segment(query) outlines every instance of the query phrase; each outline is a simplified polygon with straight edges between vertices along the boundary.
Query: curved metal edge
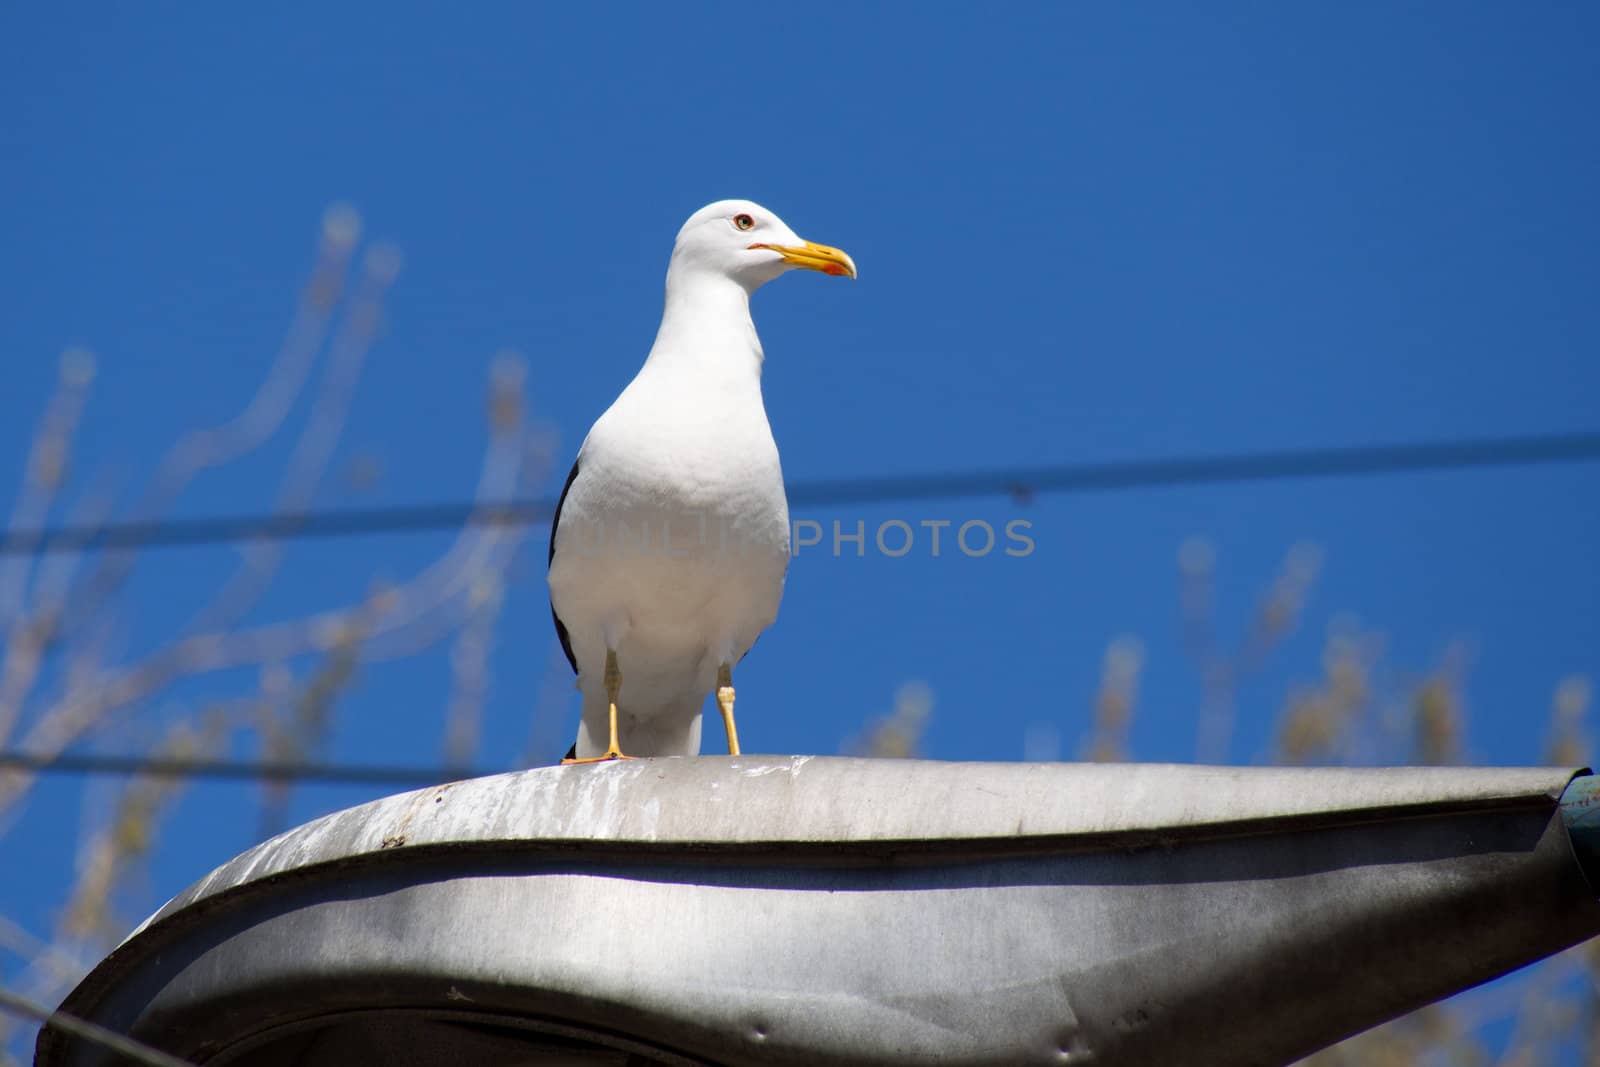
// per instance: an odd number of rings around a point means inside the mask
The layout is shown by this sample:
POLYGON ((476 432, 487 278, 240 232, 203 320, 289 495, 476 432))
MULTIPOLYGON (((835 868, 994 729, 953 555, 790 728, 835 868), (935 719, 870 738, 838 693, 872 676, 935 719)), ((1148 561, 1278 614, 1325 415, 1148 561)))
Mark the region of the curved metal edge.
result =
MULTIPOLYGON (((1505 795, 1494 797, 1454 797, 1442 803, 1416 803, 1366 809, 1339 808, 1333 811, 1114 833, 1030 835, 946 840, 865 838, 829 842, 751 841, 692 846, 677 842, 497 838, 402 846, 355 852, 302 865, 261 861, 273 848, 295 843, 296 830, 248 851, 175 899, 151 917, 95 967, 65 999, 62 1008, 90 1016, 123 976, 213 914, 303 878, 319 879, 392 861, 402 852, 410 861, 448 853, 485 852, 531 860, 539 858, 627 859, 675 857, 682 864, 704 864, 707 860, 746 863, 769 857, 788 865, 808 863, 896 865, 961 861, 1046 852, 1059 853, 1095 849, 1128 850, 1284 830, 1324 827, 1506 805, 1505 795)), ((1520 771, 1543 788, 1512 796, 1512 800, 1531 807, 1553 807, 1588 769, 1520 771)), ((415 804, 437 794, 432 789, 402 796, 415 804)), ((376 808, 380 801, 328 817, 332 819, 376 808)), ((47 1029, 40 1034, 39 1053, 46 1053, 51 1035, 47 1029)), ((897 763, 903 761, 839 761, 897 763)))
MULTIPOLYGON (((1208 932, 1194 928, 1190 907, 1147 910, 1148 897, 1120 905, 1131 925, 1103 931, 1099 948, 1063 913, 1064 923, 1038 922, 1043 912, 1012 915, 1009 934, 997 938, 1032 961, 1005 958, 1005 982, 976 985, 991 999, 975 1002, 958 967, 958 993, 930 996, 925 974, 915 971, 913 997, 888 997, 880 976, 865 975, 866 986, 796 976, 777 962, 779 1002, 831 1020, 802 1060, 791 1046, 786 1063, 844 1062, 895 1062, 864 1053, 861 1025, 887 1038, 900 1017, 850 1016, 841 1024, 841 1004, 805 1000, 808 994, 843 993, 848 1004, 906 1011, 966 1034, 975 1018, 1000 1019, 1007 1010, 1042 1026, 1060 1014, 1062 1048, 1098 1049, 1107 1064, 1183 1062, 1195 1065, 1287 1062, 1322 1043, 1375 1024, 1374 997, 1395 1014, 1546 955, 1600 930, 1600 911, 1574 861, 1553 807, 1539 814, 1520 804, 1501 811, 1313 831, 1300 843, 1239 839, 1100 857, 1056 857, 1048 870, 1002 885, 1074 886, 1064 905, 1088 886, 1167 885, 1185 900, 1235 909, 1233 920, 1208 932), (1271 1004, 1297 989, 1292 1001, 1240 1017, 1200 1048, 1174 1048, 1171 1029, 1208 1035, 1242 1003, 1271 1004), (1261 898, 1243 899, 1226 884, 1253 870, 1257 885, 1291 909, 1272 919, 1261 898), (1150 966, 1148 952, 1125 951, 1155 936, 1145 948, 1190 946, 1191 966, 1150 966), (1417 947, 1448 943, 1468 930, 1473 933, 1434 964, 1417 964, 1417 947), (1456 873, 1434 879, 1442 894, 1418 894, 1416 878, 1442 860, 1456 873), (1260 951, 1285 937, 1300 946, 1266 967, 1260 951), (1182 1014, 1158 1030, 1144 1025, 1162 1012, 1182 1014), (1116 865, 1117 877, 1082 877, 1105 864, 1116 865), (1395 982, 1411 985, 1412 994, 1396 1000, 1395 982), (1158 879, 1124 878, 1139 871, 1160 872, 1158 879), (1018 975, 1040 979, 1032 986, 1018 983, 1018 975)), ((228 948, 238 966, 217 955, 195 970, 190 949, 177 936, 140 965, 188 976, 164 994, 165 1005, 146 1015, 137 969, 89 1009, 160 1045, 163 1031, 196 1035, 211 1022, 264 1008, 268 1028, 300 1019, 295 1008, 245 978, 260 963, 292 1002, 313 1011, 344 1010, 382 1003, 408 1011, 423 999, 424 987, 398 984, 391 972, 363 968, 361 946, 385 961, 391 944, 431 961, 434 1007, 469 998, 483 1008, 567 1017, 586 1026, 628 1026, 629 1018, 648 1019, 649 1005, 633 1001, 635 984, 653 987, 638 971, 580 992, 571 985, 511 982, 495 956, 490 967, 467 966, 473 954, 519 945, 507 960, 591 959, 583 946, 601 943, 599 928, 635 910, 597 905, 589 890, 556 894, 570 912, 528 905, 546 893, 542 878, 517 880, 527 899, 511 908, 501 887, 488 888, 489 912, 476 911, 465 888, 480 876, 438 849, 384 854, 387 877, 368 871, 369 886, 327 864, 278 894, 229 894, 220 915, 206 901, 201 929, 184 933, 228 948), (345 946, 306 905, 339 910, 375 908, 377 916, 344 923, 358 938, 345 946), (457 905, 467 914, 493 914, 502 934, 462 938, 463 927, 445 919, 457 905), (565 915, 556 925, 553 957, 537 947, 552 935, 529 930, 528 916, 565 915), (329 976, 340 988, 307 985, 317 955, 338 963, 329 976), (241 981, 234 993, 217 997, 216 982, 241 981), (303 921, 305 956, 289 933, 303 921), (434 955, 439 945, 462 946, 460 955, 434 955), (437 943, 410 936, 431 928, 437 943)), ((673 1019, 692 1020, 697 1035, 641 1030, 640 1035, 725 1063, 779 1062, 785 1020, 757 1016, 773 1036, 760 1050, 743 1051, 739 1005, 708 994, 717 974, 741 972, 720 954, 662 951, 653 988, 696 990, 700 998, 673 1019), (697 959, 702 965, 691 981, 675 968, 697 959)), ((874 905, 841 928, 824 921, 854 913, 849 896, 779 857, 773 864, 783 885, 812 890, 804 907, 825 910, 789 928, 804 939, 818 929, 842 930, 840 944, 864 948, 889 929, 884 881, 919 883, 921 872, 857 869, 843 879, 874 890, 858 898, 874 905)), ((762 907, 739 908, 727 949, 767 957, 761 934, 782 897, 755 872, 719 872, 690 858, 680 861, 684 885, 760 889, 762 907)), ((940 877, 928 910, 889 908, 946 930, 975 928, 952 920, 959 887, 940 877)), ((929 1045, 926 1062, 1020 1064, 1018 1036, 1040 1036, 1021 1026, 1003 1026, 1006 1053, 976 1059, 929 1045)), ((622 894, 680 879, 659 869, 609 876, 622 894)), ((51 1058, 40 1064, 99 1062, 57 1046, 51 1058)), ((683 929, 679 946, 713 944, 702 929, 683 929)), ((569 861, 567 875, 593 876, 591 856, 569 861)), ((983 891, 998 883, 982 868, 963 885, 983 891)), ((1041 1051, 1029 1042, 1030 1062, 1054 1062, 1054 1043, 1041 1051)), ((848 972, 851 952, 833 953, 833 971, 848 972)), ((508 871, 517 861, 503 859, 493 867, 518 876, 539 871, 508 871)), ((1090 902, 1079 911, 1100 916, 1102 905, 1090 902)))
POLYGON ((712 1067, 706 1061, 689 1057, 679 1052, 623 1036, 570 1023, 493 1010, 465 1011, 446 1011, 431 1007, 413 1012, 404 1009, 380 1008, 324 1013, 311 1018, 285 1022, 258 1031, 249 1038, 229 1046, 224 1057, 215 1062, 224 1066, 265 1046, 299 1032, 318 1029, 348 1021, 403 1014, 423 1016, 430 1020, 502 1027, 506 1029, 587 1042, 609 1049, 641 1056, 667 1067, 712 1067))
POLYGON ((1574 856, 1592 892, 1600 897, 1600 776, 1584 773, 1574 777, 1562 793, 1559 804, 1563 823, 1567 831, 1574 856))
POLYGON ((1071 840, 1096 849, 1121 841, 1130 848, 1222 833, 1244 834, 1297 825, 1323 825, 1521 803, 1553 807, 1572 778, 1587 768, 1278 768, 1148 764, 1009 764, 798 756, 648 759, 577 767, 540 768, 437 786, 384 798, 322 817, 241 853, 172 899, 131 934, 210 895, 262 878, 324 862, 420 845, 600 845, 644 849, 821 851, 834 860, 843 847, 871 856, 992 841, 1039 841, 1058 851, 1071 840))

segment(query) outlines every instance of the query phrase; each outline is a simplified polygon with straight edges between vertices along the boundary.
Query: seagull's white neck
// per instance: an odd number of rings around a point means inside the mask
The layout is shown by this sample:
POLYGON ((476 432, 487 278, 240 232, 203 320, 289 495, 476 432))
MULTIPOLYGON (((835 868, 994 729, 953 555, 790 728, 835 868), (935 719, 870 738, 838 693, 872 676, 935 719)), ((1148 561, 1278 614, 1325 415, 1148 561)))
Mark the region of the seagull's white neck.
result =
POLYGON ((667 274, 664 311, 656 339, 645 366, 663 369, 693 369, 696 373, 737 378, 752 376, 759 381, 763 352, 750 315, 748 290, 741 284, 723 273, 679 268, 677 264, 667 274))

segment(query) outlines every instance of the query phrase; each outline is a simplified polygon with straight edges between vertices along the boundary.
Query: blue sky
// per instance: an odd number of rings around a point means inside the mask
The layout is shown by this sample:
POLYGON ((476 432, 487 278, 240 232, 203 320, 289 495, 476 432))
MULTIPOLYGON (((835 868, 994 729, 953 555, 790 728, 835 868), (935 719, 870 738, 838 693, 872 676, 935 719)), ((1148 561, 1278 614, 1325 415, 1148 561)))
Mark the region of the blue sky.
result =
MULTIPOLYGON (((682 220, 708 200, 748 196, 779 212, 800 234, 850 251, 861 281, 787 276, 756 296, 768 408, 790 481, 1597 428, 1600 151, 1591 126, 1600 80, 1591 50, 1600 15, 1591 5, 1055 5, 930 15, 908 6, 807 10, 726 6, 590 9, 534 5, 211 8, 154 4, 83 11, 12 8, 0 15, 0 238, 1 472, 17 473, 65 345, 92 347, 100 368, 76 460, 81 478, 110 477, 131 497, 180 430, 236 411, 265 371, 308 271, 322 210, 343 200, 406 255, 340 454, 381 457, 382 480, 356 495, 335 478, 318 500, 329 507, 464 498, 483 446, 484 374, 500 348, 526 354, 533 407, 561 436, 544 488, 555 491, 586 428, 634 373, 654 334, 669 243, 682 220)), ((1071 745, 1085 731, 1106 642, 1135 633, 1147 652, 1131 746, 1144 759, 1192 760, 1200 686, 1179 638, 1177 547, 1198 534, 1217 548, 1221 626, 1237 632, 1292 544, 1315 541, 1326 562, 1301 628, 1244 693, 1230 759, 1260 759, 1286 689, 1315 678, 1326 624, 1346 612, 1383 631, 1397 671, 1423 671, 1457 640, 1470 644, 1468 755, 1482 763, 1537 763, 1552 690, 1561 677, 1600 668, 1600 521, 1593 464, 999 500, 956 500, 797 512, 816 521, 1030 520, 1032 556, 799 557, 779 621, 740 670, 741 739, 755 752, 833 752, 908 679, 926 680, 937 698, 925 750, 936 758, 1019 759, 1028 727, 1051 723, 1071 745)), ((437 757, 450 676, 447 651, 365 669, 339 707, 327 757, 424 763, 437 757)), ((527 746, 529 712, 552 646, 539 537, 526 552, 495 639, 482 765, 502 766, 527 746)), ((375 573, 403 576, 441 551, 446 534, 298 544, 256 618, 268 621, 360 593, 375 573)), ((28 860, 38 880, 6 880, 0 909, 39 931, 50 927, 82 816, 80 783, 52 782, 39 790, 0 845, 0 869, 28 860)), ((252 789, 207 785, 182 804, 132 918, 255 841, 252 789)), ((150 553, 135 576, 123 646, 130 657, 181 624, 233 557, 222 548, 150 553)), ((185 493, 180 515, 257 511, 268 502, 287 444, 185 493)), ((240 692, 249 680, 226 674, 140 708, 102 748, 139 739, 139 722, 240 692)), ((295 821, 375 795, 373 789, 297 789, 295 821)))

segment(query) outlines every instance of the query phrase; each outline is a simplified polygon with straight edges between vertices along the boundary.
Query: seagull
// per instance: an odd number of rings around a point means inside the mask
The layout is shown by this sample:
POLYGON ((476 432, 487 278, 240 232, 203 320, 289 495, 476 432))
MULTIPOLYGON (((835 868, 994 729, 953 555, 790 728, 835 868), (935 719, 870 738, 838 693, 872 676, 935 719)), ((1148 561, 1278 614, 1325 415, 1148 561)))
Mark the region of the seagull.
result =
POLYGON ((653 346, 636 376, 590 429, 560 495, 550 537, 548 580, 555 629, 584 696, 577 738, 564 764, 625 758, 620 742, 626 737, 629 756, 698 755, 705 697, 715 688, 731 754, 739 754, 731 670, 777 616, 790 554, 788 508, 778 453, 765 412, 760 384, 764 353, 750 315, 749 296, 760 286, 795 267, 854 279, 853 259, 838 249, 803 240, 774 213, 746 199, 712 202, 689 217, 676 237, 666 277, 664 311, 653 346))

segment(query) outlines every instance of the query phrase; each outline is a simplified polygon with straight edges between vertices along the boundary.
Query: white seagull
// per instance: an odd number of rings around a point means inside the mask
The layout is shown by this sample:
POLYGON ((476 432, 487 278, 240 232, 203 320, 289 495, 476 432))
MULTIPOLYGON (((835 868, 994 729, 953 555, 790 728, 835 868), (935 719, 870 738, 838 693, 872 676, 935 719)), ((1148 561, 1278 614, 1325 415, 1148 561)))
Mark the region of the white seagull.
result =
POLYGON ((790 554, 790 530, 782 473, 759 387, 764 354, 750 315, 749 295, 764 283, 795 267, 854 278, 856 266, 845 252, 803 240, 772 212, 748 200, 724 200, 695 211, 677 234, 666 278, 664 311, 655 342, 638 374, 589 431, 560 496, 551 533, 548 580, 555 626, 584 696, 576 743, 564 763, 624 758, 620 742, 625 737, 630 756, 699 754, 704 699, 714 686, 732 754, 740 753, 733 714, 732 668, 776 618, 790 554))

